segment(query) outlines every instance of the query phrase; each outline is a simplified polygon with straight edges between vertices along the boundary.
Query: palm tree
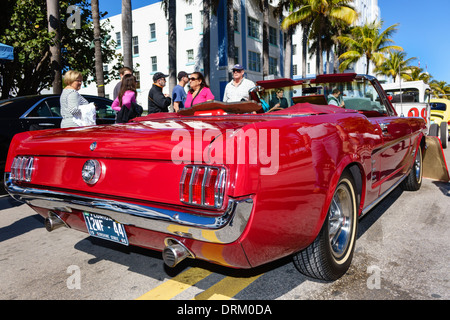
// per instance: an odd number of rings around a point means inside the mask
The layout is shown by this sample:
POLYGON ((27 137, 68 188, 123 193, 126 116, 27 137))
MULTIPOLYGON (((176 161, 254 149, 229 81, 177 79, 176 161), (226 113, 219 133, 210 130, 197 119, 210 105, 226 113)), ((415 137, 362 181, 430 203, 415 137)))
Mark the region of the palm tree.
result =
POLYGON ((130 68, 134 67, 133 66, 132 45, 132 13, 131 0, 122 0, 122 35, 123 57, 124 65, 130 68))
POLYGON ((350 64, 357 62, 361 58, 366 58, 366 74, 368 74, 370 62, 374 63, 376 67, 379 67, 385 59, 385 54, 394 50, 403 51, 402 47, 394 45, 389 45, 394 42, 391 38, 392 34, 396 31, 397 24, 392 25, 385 30, 381 32, 383 21, 378 22, 374 21, 374 22, 352 28, 351 33, 346 36, 341 36, 337 38, 342 44, 346 46, 348 51, 343 54, 338 58, 344 60, 340 66, 340 70, 342 71, 348 68, 350 64))
POLYGON ((450 85, 445 82, 446 81, 440 81, 434 80, 430 82, 430 86, 432 93, 433 96, 437 98, 441 98, 448 99, 450 98, 450 85))
POLYGON ((99 9, 99 5, 98 0, 91 0, 91 6, 94 28, 94 35, 95 57, 95 69, 97 89, 98 96, 105 97, 104 77, 103 70, 103 64, 101 42, 101 33, 100 24, 99 9))
POLYGON ((50 46, 51 58, 51 65, 53 76, 53 80, 52 85, 53 89, 53 93, 60 94, 62 90, 61 61, 61 38, 59 4, 58 0, 47 0, 47 6, 48 28, 49 33, 54 33, 54 37, 52 42, 50 46))
POLYGON ((411 80, 411 68, 412 68, 409 64, 417 58, 413 57, 406 60, 406 53, 398 51, 393 51, 389 53, 389 57, 384 60, 379 66, 375 68, 374 72, 379 75, 391 76, 396 83, 397 76, 407 81, 411 80))
POLYGON ((429 83, 432 76, 427 72, 423 72, 425 71, 421 68, 416 66, 411 66, 410 69, 409 77, 410 77, 409 81, 417 81, 421 80, 425 83, 429 83))
POLYGON ((319 73, 323 73, 323 51, 324 39, 331 24, 341 21, 346 24, 350 25, 356 20, 357 14, 351 4, 354 0, 302 0, 293 2, 298 9, 286 17, 283 21, 281 27, 285 29, 292 25, 296 25, 303 22, 310 21, 310 28, 309 28, 303 32, 308 32, 310 38, 315 38, 317 47, 315 52, 318 56, 317 65, 319 73))

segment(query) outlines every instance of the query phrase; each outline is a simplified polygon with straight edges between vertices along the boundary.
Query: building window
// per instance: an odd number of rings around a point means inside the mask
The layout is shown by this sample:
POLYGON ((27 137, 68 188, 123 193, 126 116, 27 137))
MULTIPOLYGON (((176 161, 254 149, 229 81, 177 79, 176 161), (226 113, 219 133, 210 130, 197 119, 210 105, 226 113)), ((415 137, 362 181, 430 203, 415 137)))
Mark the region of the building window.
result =
POLYGON ((261 70, 261 54, 256 52, 250 51, 248 53, 249 66, 249 70, 257 72, 260 72, 261 70))
POLYGON ((278 59, 271 57, 269 57, 269 74, 277 75, 277 71, 278 59))
POLYGON ((136 80, 136 89, 138 89, 139 91, 140 87, 140 72, 138 71, 134 71, 134 73, 136 80))
POLYGON ((236 47, 234 49, 234 64, 239 64, 239 49, 240 48, 236 47))
POLYGON ((121 34, 120 32, 116 32, 116 47, 119 47, 120 49, 121 45, 121 34))
POLYGON ((276 28, 269 26, 269 44, 276 46, 278 45, 277 42, 277 32, 276 28))
POLYGON ((297 75, 298 73, 298 68, 296 64, 292 66, 292 71, 293 75, 297 75))
POLYGON ((260 22, 257 20, 250 17, 248 17, 248 36, 254 38, 258 40, 260 40, 260 22))
POLYGON ((310 74, 311 72, 310 68, 310 64, 308 61, 307 66, 307 73, 310 74))
POLYGON ((186 23, 185 29, 191 29, 193 28, 192 15, 193 14, 187 14, 185 15, 186 23))
POLYGON ((152 72, 157 72, 158 68, 157 67, 157 58, 158 57, 154 56, 150 58, 152 59, 151 60, 152 72))
POLYGON ((239 32, 239 23, 238 12, 237 10, 233 10, 233 14, 234 26, 234 30, 235 32, 239 32))
POLYGON ((292 47, 292 55, 296 55, 297 53, 297 44, 293 44, 292 47))
POLYGON ((149 25, 150 35, 150 41, 152 41, 156 40, 156 27, 155 23, 153 23, 149 25))
POLYGON ((194 50, 192 49, 190 49, 186 51, 187 53, 187 63, 189 64, 193 64, 194 62, 194 50))
POLYGON ((139 45, 138 36, 134 36, 136 37, 132 37, 132 43, 133 51, 133 55, 139 55, 139 45))

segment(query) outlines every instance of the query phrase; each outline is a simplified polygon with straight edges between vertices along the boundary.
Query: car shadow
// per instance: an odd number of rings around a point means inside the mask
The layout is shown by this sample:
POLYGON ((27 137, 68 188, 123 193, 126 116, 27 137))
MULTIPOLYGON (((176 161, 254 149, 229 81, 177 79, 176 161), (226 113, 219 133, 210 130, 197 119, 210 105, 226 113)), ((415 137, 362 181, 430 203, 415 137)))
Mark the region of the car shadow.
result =
POLYGON ((450 183, 448 182, 436 181, 432 181, 433 184, 446 196, 450 197, 450 183))

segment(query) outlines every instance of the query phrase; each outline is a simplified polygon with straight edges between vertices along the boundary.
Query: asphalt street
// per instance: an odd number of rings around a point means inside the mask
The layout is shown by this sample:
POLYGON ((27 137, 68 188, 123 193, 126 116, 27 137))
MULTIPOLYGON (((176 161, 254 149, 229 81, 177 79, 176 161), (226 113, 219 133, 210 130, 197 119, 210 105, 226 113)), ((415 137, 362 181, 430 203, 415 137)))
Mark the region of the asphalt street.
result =
MULTIPOLYGON (((90 237, 86 234, 63 228, 58 229, 50 233, 45 230, 42 218, 26 205, 17 202, 8 196, 0 196, 0 300, 99 300, 103 299, 122 300, 147 299, 200 300, 216 299, 227 300, 354 300, 450 300, 450 272, 449 268, 450 236, 450 184, 425 179, 419 192, 405 192, 398 188, 360 220, 355 253, 351 269, 340 279, 332 283, 326 283, 302 276, 296 269, 289 257, 262 267, 250 270, 234 270, 194 260, 186 260, 174 269, 165 267, 160 253, 135 247, 130 247, 90 237)), ((448 163, 450 149, 445 149, 445 155, 448 163)))

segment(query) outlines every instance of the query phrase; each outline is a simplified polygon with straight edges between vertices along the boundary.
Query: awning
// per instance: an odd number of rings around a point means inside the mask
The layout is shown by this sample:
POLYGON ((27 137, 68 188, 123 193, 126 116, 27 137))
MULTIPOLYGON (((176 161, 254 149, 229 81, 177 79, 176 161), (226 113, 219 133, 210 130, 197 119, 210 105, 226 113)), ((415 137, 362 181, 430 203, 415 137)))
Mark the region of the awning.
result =
POLYGON ((14 61, 13 47, 0 43, 0 60, 14 61))

